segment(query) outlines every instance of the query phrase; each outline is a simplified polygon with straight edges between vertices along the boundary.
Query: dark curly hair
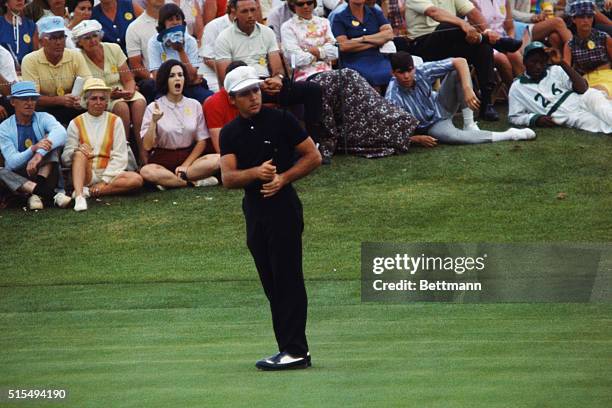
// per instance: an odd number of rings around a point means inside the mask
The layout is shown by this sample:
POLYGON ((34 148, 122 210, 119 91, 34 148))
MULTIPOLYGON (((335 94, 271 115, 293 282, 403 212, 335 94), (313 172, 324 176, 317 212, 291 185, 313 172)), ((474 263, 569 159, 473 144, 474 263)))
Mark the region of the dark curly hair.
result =
POLYGON ((189 77, 185 65, 181 62, 174 59, 170 59, 163 63, 159 68, 157 72, 156 79, 156 90, 158 95, 161 96, 167 95, 169 91, 168 86, 168 81, 170 74, 171 69, 175 66, 181 66, 185 82, 183 88, 183 92, 186 87, 190 85, 189 77))

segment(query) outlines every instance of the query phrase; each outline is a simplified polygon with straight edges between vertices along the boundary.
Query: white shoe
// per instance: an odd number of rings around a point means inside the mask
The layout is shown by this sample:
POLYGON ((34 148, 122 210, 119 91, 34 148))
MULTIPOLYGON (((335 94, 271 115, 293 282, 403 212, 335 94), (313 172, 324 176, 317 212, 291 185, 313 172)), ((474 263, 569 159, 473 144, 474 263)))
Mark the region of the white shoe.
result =
POLYGON ((466 126, 464 123, 463 130, 470 131, 479 131, 480 129, 478 126, 478 122, 472 122, 472 123, 466 126))
POLYGON ((65 194, 60 192, 61 193, 57 193, 54 197, 54 202, 57 207, 62 208, 67 208, 71 201, 72 201, 71 197, 70 197, 65 194))
POLYGON ((215 186, 219 184, 219 182, 217 178, 213 176, 211 176, 200 180, 198 180, 193 183, 195 187, 206 187, 215 186))
POLYGON ((84 196, 78 196, 76 197, 75 198, 75 203, 74 210, 78 212, 87 210, 88 209, 87 202, 84 196))
MULTIPOLYGON (((90 198, 90 192, 89 188, 85 186, 82 190, 82 196, 87 199, 88 198, 90 198)), ((73 191, 72 196, 73 199, 76 198, 76 193, 77 192, 73 191)))
POLYGON ((28 208, 31 210, 42 210, 44 207, 43 203, 39 195, 32 194, 28 199, 28 208))
POLYGON ((519 140, 530 140, 535 138, 536 134, 532 129, 528 128, 521 129, 515 128, 510 128, 509 130, 513 133, 512 136, 512 140, 518 141, 519 140))

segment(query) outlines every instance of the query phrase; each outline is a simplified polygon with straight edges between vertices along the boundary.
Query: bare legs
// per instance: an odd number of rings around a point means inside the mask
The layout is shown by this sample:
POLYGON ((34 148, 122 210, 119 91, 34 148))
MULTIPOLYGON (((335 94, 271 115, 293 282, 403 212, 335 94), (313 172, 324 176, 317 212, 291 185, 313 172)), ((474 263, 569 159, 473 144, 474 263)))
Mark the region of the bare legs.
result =
MULTIPOLYGON (((90 188, 90 194, 95 197, 105 195, 124 194, 141 187, 143 183, 143 179, 138 173, 125 171, 116 176, 110 183, 98 183, 90 188)), ((75 151, 73 157, 72 174, 75 196, 83 196, 83 185, 90 185, 92 178, 92 171, 91 162, 81 151, 75 151)))
MULTIPOLYGON (((189 184, 161 165, 155 164, 148 164, 142 168, 140 172, 145 181, 162 186, 166 188, 176 188, 185 187, 189 184)), ((209 154, 196 159, 187 169, 187 179, 190 181, 195 181, 203 179, 212 175, 219 170, 220 154, 209 154)))

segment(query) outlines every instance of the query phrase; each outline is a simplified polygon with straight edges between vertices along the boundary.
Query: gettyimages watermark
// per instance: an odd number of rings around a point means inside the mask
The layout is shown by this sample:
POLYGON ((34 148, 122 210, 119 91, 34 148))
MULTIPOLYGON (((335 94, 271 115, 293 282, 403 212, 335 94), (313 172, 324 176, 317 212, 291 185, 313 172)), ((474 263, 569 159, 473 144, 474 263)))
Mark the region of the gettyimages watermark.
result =
POLYGON ((410 302, 421 301, 473 303, 520 302, 589 302, 612 303, 612 244, 555 243, 551 244, 450 244, 428 243, 407 244, 385 243, 362 243, 361 254, 361 296, 363 302, 410 302))

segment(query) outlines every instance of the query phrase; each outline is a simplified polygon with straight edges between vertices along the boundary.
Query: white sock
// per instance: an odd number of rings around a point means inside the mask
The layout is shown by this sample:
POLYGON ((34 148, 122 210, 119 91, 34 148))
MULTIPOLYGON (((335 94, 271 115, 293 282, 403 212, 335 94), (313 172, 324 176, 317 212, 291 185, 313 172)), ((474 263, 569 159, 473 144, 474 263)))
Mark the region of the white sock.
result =
POLYGON ((473 111, 469 108, 465 107, 467 108, 465 108, 461 110, 463 119, 463 128, 464 130, 469 129, 474 130, 479 129, 474 121, 474 115, 473 111))
POLYGON ((519 129, 515 128, 511 128, 503 132, 492 132, 492 142, 504 141, 511 140, 527 140, 535 138, 535 132, 529 128, 519 129))

